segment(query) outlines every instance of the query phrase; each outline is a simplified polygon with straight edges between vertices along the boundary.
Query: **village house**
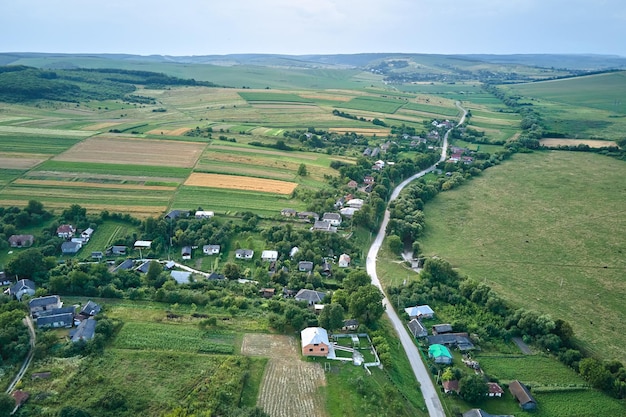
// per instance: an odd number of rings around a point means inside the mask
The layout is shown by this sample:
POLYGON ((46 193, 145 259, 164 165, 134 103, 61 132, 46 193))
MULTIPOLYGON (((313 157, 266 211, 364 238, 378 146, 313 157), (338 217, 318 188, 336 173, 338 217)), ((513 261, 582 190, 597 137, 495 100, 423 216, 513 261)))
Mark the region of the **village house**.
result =
POLYGON ((21 235, 11 235, 8 240, 9 243, 11 247, 16 248, 25 247, 31 247, 34 241, 34 236, 32 235, 19 234, 21 235))
POLYGON ((429 345, 428 356, 433 359, 435 363, 440 364, 452 364, 452 356, 448 349, 444 345, 435 344, 430 346, 429 345))
POLYGON ((262 261, 271 262, 275 262, 278 258, 278 252, 274 250, 263 250, 261 256, 262 261))
POLYGON ((453 392, 457 394, 459 394, 460 390, 459 385, 459 381, 457 380, 451 380, 449 381, 443 381, 442 384, 443 389, 445 394, 448 394, 453 392))
POLYGON ((134 260, 130 259, 125 259, 125 260, 115 267, 112 272, 115 273, 125 270, 130 270, 134 268, 134 264, 135 264, 134 260))
POLYGON ((350 207, 343 207, 345 208, 341 208, 340 211, 339 211, 342 216, 349 218, 353 217, 356 212, 356 211, 360 210, 358 208, 350 207))
POLYGON ((254 251, 249 249, 237 249, 235 252, 235 257, 238 259, 243 259, 248 260, 252 259, 254 255, 254 251))
POLYGON ((341 215, 338 213, 330 213, 328 212, 323 214, 322 221, 324 221, 328 222, 333 226, 337 227, 341 225, 342 221, 341 215))
POLYGON ((126 250, 127 250, 126 246, 120 245, 114 245, 106 249, 106 255, 109 256, 125 256, 126 254, 126 250))
POLYGON ((428 336, 428 344, 439 344, 444 345, 450 347, 455 347, 462 351, 467 351, 476 348, 469 338, 468 333, 462 332, 464 333, 448 333, 428 336))
POLYGON ((94 231, 92 228, 88 228, 81 232, 81 237, 84 242, 87 243, 93 235, 94 231))
POLYGON ((97 322, 93 317, 89 317, 89 318, 82 321, 80 323, 77 327, 69 332, 70 340, 74 343, 81 341, 87 341, 92 340, 95 336, 95 330, 97 322))
POLYGON ((183 260, 190 260, 192 257, 192 250, 191 246, 184 246, 181 250, 181 256, 183 260))
POLYGON ((288 208, 286 208, 281 210, 281 216, 290 217, 294 217, 297 215, 297 211, 294 209, 288 208))
POLYGON ((301 340, 302 356, 316 356, 325 357, 329 354, 331 345, 328 338, 328 334, 326 330, 320 327, 308 327, 301 331, 301 340))
POLYGON ((434 311, 427 305, 421 305, 412 307, 405 308, 405 312, 409 315, 410 318, 426 319, 430 319, 434 317, 434 311))
POLYGON ((498 383, 493 382, 489 382, 487 383, 488 387, 488 391, 487 395, 490 397, 501 397, 504 393, 504 391, 498 383))
POLYGON ((425 337, 429 334, 428 333, 426 329, 418 319, 414 318, 408 323, 408 327, 411 332, 415 338, 420 338, 425 337))
POLYGON ((350 180, 346 185, 348 188, 355 189, 358 187, 358 183, 355 181, 354 180, 350 180))
POLYGON ((373 177, 368 175, 369 176, 365 176, 363 180, 363 183, 367 185, 372 185, 376 182, 375 181, 373 177))
POLYGON ((89 300, 81 309, 79 314, 86 317, 94 316, 100 313, 101 309, 101 306, 94 302, 90 300, 89 300))
POLYGON ((341 330, 344 331, 356 331, 358 328, 359 324, 358 320, 354 319, 348 319, 343 321, 343 324, 341 330))
POLYGON ((321 303, 325 297, 327 293, 306 289, 300 289, 295 296, 295 301, 306 301, 309 306, 321 303))
POLYGON ((273 288, 262 288, 259 290, 259 294, 264 298, 269 299, 275 296, 275 289, 273 288))
POLYGON ((21 300, 24 295, 30 296, 34 296, 36 288, 35 284, 32 280, 26 279, 22 279, 18 281, 6 291, 9 295, 14 296, 17 300, 21 300))
POLYGON ((91 252, 91 258, 95 260, 100 261, 104 256, 103 252, 99 251, 95 251, 91 252))
POLYGON ((203 253, 206 255, 212 255, 219 254, 220 252, 220 245, 203 245, 203 253))
POLYGON ((315 221, 314 225, 309 229, 312 231, 320 231, 325 232, 336 233, 337 231, 337 227, 333 226, 329 221, 319 220, 315 221))
POLYGON ((314 212, 305 211, 303 212, 299 212, 297 213, 297 217, 301 220, 306 220, 310 222, 312 221, 315 222, 319 220, 319 216, 318 214, 314 212))
POLYGON ((433 335, 452 333, 453 329, 451 325, 449 324, 438 324, 432 326, 432 331, 433 335))
POLYGON ((72 327, 74 320, 74 307, 64 307, 55 309, 42 313, 37 317, 35 321, 38 328, 59 328, 63 327, 67 328, 72 327))
POLYGON ((164 219, 168 220, 172 220, 176 219, 180 217, 188 217, 189 215, 189 210, 171 210, 171 211, 167 213, 164 217, 164 219))
POLYGON ((141 250, 146 249, 150 249, 152 241, 142 240, 136 240, 133 246, 135 250, 136 249, 140 249, 141 250))
POLYGON ((135 270, 141 273, 147 273, 149 269, 151 264, 154 262, 158 264, 159 262, 156 260, 146 260, 140 264, 135 270))
POLYGON ((72 225, 68 224, 63 224, 58 227, 56 233, 57 231, 57 236, 60 238, 68 239, 74 236, 75 230, 75 229, 72 225))
POLYGON ((62 254, 74 254, 78 252, 82 247, 82 243, 80 242, 71 241, 67 241, 62 243, 61 248, 62 254))
POLYGON ((30 300, 28 304, 31 316, 35 317, 39 315, 44 312, 60 308, 62 307, 62 303, 58 295, 50 295, 52 296, 47 296, 35 298, 30 300))
POLYGON ((341 254, 338 261, 338 266, 341 268, 346 268, 350 266, 351 259, 349 255, 344 253, 345 254, 341 254))
POLYGON ((298 264, 298 271, 300 272, 304 272, 311 273, 313 270, 313 262, 309 261, 300 261, 298 264))

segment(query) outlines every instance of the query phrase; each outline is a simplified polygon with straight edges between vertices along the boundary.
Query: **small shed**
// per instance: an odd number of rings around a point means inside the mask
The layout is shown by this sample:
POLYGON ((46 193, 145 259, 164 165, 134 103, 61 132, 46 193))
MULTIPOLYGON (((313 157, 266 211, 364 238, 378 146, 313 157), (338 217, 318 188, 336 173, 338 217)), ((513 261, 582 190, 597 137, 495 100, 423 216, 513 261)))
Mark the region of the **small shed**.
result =
POLYGON ((341 254, 338 261, 338 266, 342 268, 345 268, 350 266, 351 259, 349 255, 344 253, 345 254, 341 254))
POLYGON ((264 250, 263 252, 262 250, 261 258, 263 261, 272 262, 276 261, 278 258, 278 252, 275 250, 264 250))
POLYGON ((432 326, 432 331, 433 335, 436 335, 450 333, 453 331, 451 324, 438 324, 432 326))
POLYGON ((516 399, 522 409, 527 411, 536 409, 537 405, 536 401, 531 394, 529 389, 524 384, 517 380, 513 380, 509 385, 509 390, 516 399))

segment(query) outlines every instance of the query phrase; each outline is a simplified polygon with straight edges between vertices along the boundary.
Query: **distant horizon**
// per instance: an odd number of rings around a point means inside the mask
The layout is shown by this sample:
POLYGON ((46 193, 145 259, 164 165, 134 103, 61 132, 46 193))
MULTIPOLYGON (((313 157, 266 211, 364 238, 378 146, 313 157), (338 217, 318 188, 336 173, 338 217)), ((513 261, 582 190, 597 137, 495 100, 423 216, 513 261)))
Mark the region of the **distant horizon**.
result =
POLYGON ((460 2, 453 0, 277 0, 231 0, 227 2, 208 2, 201 0, 146 0, 94 2, 79 0, 22 0, 5 3, 0 17, 0 50, 79 54, 86 53, 181 56, 196 56, 242 54, 319 55, 355 54, 361 51, 421 51, 416 53, 446 55, 513 55, 544 54, 555 55, 584 54, 626 56, 626 3, 622 0, 513 0, 509 1, 479 0, 460 2))
POLYGON ((538 52, 516 53, 464 52, 466 53, 439 53, 417 52, 363 52, 341 53, 284 53, 262 52, 244 52, 222 53, 188 54, 179 55, 164 53, 153 53, 147 54, 127 52, 56 52, 34 51, 0 51, 0 54, 30 54, 53 55, 122 55, 146 57, 156 56, 167 57, 192 57, 215 56, 252 55, 277 56, 314 56, 369 55, 424 55, 447 56, 469 56, 473 55, 480 56, 581 56, 594 56, 605 57, 626 58, 626 55, 607 53, 579 52, 538 52))

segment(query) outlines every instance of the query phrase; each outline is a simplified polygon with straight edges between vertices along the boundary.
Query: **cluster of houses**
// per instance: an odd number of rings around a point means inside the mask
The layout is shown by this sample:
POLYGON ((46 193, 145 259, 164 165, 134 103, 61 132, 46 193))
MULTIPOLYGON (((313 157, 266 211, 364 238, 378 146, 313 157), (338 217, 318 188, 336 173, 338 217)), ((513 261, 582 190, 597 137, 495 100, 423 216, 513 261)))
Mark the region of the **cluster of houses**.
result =
POLYGON ((449 158, 446 161, 455 163, 460 162, 466 164, 471 164, 474 160, 473 156, 468 155, 472 152, 465 148, 455 146, 451 146, 449 150, 450 154, 449 158))
POLYGON ((82 247, 90 240, 94 232, 93 228, 88 228, 84 230, 78 235, 74 226, 70 224, 63 224, 58 227, 56 232, 58 237, 65 239, 61 246, 61 252, 65 255, 69 255, 78 253, 82 247))
MULTIPOLYGON (((96 321, 94 317, 101 311, 101 307, 93 301, 89 301, 79 309, 74 305, 65 307, 61 299, 58 295, 50 295, 41 297, 32 298, 28 300, 28 306, 30 315, 38 328, 72 328, 69 334, 70 340, 73 342, 92 340, 95 334, 96 321)), ((36 290, 36 284, 31 280, 27 279, 23 279, 18 281, 7 289, 5 293, 21 301, 25 297, 34 297, 36 290)))
MULTIPOLYGON (((424 340, 428 345, 428 356, 435 364, 452 365, 453 357, 450 349, 456 349, 464 353, 476 349, 467 332, 454 332, 453 326, 448 323, 431 325, 431 335, 422 321, 428 319, 434 319, 435 313, 429 305, 418 305, 404 309, 410 319, 407 325, 411 333, 415 338, 424 340)), ((509 385, 509 390, 523 410, 532 410, 536 408, 536 402, 527 386, 518 381, 512 381, 509 385)), ((496 382, 487 382, 488 389, 487 396, 500 398, 504 393, 504 389, 496 382)), ((459 393, 459 380, 451 380, 442 382, 443 393, 459 393)), ((464 417, 469 416, 506 417, 508 416, 493 416, 479 409, 475 409, 463 414, 464 417)), ((463 359, 464 363, 478 373, 482 373, 477 362, 463 359)))

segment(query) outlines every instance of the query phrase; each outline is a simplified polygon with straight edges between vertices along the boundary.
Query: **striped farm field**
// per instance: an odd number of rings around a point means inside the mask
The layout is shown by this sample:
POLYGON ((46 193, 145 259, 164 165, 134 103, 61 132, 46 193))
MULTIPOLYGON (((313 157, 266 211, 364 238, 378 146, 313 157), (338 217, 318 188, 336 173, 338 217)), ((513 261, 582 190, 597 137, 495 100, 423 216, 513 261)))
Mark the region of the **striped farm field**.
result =
POLYGON ((121 124, 121 122, 100 122, 102 123, 98 123, 92 124, 82 127, 82 130, 93 131, 98 131, 104 129, 108 129, 114 126, 121 124))
POLYGON ((133 164, 119 164, 107 163, 85 162, 72 162, 53 160, 48 160, 37 167, 37 172, 58 172, 73 173, 77 175, 91 174, 106 175, 116 175, 125 176, 159 178, 166 177, 172 179, 183 179, 187 177, 191 171, 189 168, 183 168, 167 166, 153 166, 133 164))
POLYGON ((376 97, 366 97, 356 97, 345 103, 338 104, 337 107, 348 109, 361 110, 383 113, 394 113, 401 107, 406 104, 404 101, 388 99, 376 97))
POLYGON ((387 135, 390 133, 390 129, 376 128, 360 128, 330 128, 329 131, 331 132, 343 134, 344 133, 349 133, 354 132, 354 133, 366 136, 371 136, 375 135, 379 136, 383 135, 387 135))
POLYGON ((154 129, 147 132, 146 133, 148 134, 159 135, 161 134, 171 136, 180 136, 191 130, 190 128, 186 127, 180 127, 182 128, 172 129, 154 129))
POLYGON ((455 106, 450 107, 446 107, 433 105, 422 103, 411 103, 404 104, 403 109, 416 111, 424 113, 428 113, 436 115, 440 115, 448 117, 455 117, 459 115, 459 111, 455 106))
POLYGON ((244 91, 238 93, 243 99, 249 102, 283 102, 306 103, 311 103, 311 100, 301 97, 298 95, 290 93, 261 92, 242 92, 244 91))
POLYGON ((52 136, 85 138, 93 135, 95 133, 88 131, 72 130, 40 128, 36 128, 20 126, 6 125, 0 125, 0 134, 9 133, 19 134, 36 135, 52 136))
POLYGON ((107 137, 101 136, 88 139, 78 144, 54 159, 58 161, 81 162, 92 162, 118 164, 159 165, 170 167, 193 167, 206 145, 201 143, 128 138, 122 137, 107 137))
POLYGON ((139 190, 146 191, 144 190, 161 191, 175 191, 177 187, 169 186, 152 185, 132 184, 117 184, 107 183, 87 182, 71 181, 73 182, 58 180, 42 180, 21 178, 14 181, 13 184, 22 185, 29 185, 53 187, 87 188, 113 189, 128 190, 139 190))
POLYGON ((262 192, 287 195, 292 193, 298 184, 293 182, 289 182, 276 180, 230 175, 199 173, 192 173, 183 185, 189 186, 218 188, 262 192))
POLYGON ((68 149, 83 139, 82 138, 74 137, 41 136, 10 133, 7 134, 0 132, 0 150, 4 153, 26 153, 35 154, 56 155, 68 149))
POLYGON ((299 355, 297 341, 292 337, 280 335, 258 334, 246 334, 242 343, 242 353, 246 355, 268 357, 269 361, 266 366, 258 396, 257 405, 272 417, 305 417, 313 415, 323 417, 327 415, 325 409, 325 395, 320 394, 320 388, 326 386, 326 380, 324 372, 320 364, 302 361, 299 355))

